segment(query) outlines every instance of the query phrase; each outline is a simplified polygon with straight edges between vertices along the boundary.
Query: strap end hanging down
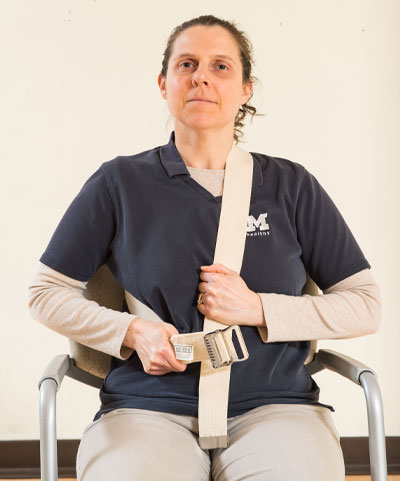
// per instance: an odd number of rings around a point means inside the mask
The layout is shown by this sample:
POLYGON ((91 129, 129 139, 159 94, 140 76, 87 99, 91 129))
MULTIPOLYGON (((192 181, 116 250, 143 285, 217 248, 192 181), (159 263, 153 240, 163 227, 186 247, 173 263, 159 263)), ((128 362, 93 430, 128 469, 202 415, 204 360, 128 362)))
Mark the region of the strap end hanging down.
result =
POLYGON ((208 449, 227 448, 229 445, 229 439, 227 435, 223 435, 219 436, 215 436, 199 437, 199 444, 201 449, 208 449))

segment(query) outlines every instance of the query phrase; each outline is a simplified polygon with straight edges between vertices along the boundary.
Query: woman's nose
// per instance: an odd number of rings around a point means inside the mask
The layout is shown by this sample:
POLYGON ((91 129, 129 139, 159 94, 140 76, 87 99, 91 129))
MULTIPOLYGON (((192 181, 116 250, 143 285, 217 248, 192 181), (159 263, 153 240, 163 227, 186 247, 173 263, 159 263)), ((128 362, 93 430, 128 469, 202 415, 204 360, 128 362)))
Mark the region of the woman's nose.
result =
POLYGON ((196 70, 193 74, 192 78, 192 82, 195 84, 204 83, 202 82, 208 83, 208 73, 205 67, 202 67, 199 65, 196 70))

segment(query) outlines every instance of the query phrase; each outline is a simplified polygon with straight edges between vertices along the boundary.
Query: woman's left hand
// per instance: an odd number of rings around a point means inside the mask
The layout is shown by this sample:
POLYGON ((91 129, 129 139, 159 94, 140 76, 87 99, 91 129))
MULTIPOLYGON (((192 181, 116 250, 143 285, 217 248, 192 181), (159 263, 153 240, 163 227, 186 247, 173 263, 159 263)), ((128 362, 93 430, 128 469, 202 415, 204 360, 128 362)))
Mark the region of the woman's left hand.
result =
POLYGON ((198 310, 204 315, 216 321, 229 325, 265 326, 265 322, 263 308, 260 296, 255 292, 249 289, 243 279, 236 272, 221 264, 217 263, 209 266, 201 266, 202 271, 199 276, 204 282, 199 282, 199 292, 203 294, 202 299, 202 303, 197 305, 198 310))

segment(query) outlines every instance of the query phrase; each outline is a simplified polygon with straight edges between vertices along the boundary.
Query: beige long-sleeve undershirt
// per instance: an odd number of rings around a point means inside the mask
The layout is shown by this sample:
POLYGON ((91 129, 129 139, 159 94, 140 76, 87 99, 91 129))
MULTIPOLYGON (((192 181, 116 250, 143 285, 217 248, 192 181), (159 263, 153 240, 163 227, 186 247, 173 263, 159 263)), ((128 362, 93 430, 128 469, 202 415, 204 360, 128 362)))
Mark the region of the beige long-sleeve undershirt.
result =
MULTIPOLYGON (((267 342, 292 341, 302 340, 343 339, 361 336, 377 332, 380 322, 381 304, 379 288, 368 269, 365 269, 324 290, 322 295, 314 296, 293 296, 270 293, 259 293, 266 322, 267 342)), ((31 316, 45 326, 75 341, 124 360, 130 356, 133 350, 123 345, 128 328, 133 320, 139 316, 106 308, 87 298, 87 283, 68 277, 40 262, 35 275, 29 286, 29 305, 31 316)), ((187 166, 191 176, 200 184, 215 196, 222 195, 224 170, 199 169, 187 166)))

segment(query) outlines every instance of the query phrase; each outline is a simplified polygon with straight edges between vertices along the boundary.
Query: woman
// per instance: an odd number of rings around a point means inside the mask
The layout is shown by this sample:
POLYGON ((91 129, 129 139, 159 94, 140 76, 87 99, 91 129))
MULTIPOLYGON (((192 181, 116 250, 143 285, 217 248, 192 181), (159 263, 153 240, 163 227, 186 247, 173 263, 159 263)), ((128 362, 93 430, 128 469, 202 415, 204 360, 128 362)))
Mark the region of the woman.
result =
POLYGON ((234 141, 238 142, 243 117, 257 110, 248 104, 253 92, 251 45, 234 24, 211 16, 201 16, 176 27, 168 40, 158 84, 175 122, 168 144, 147 151, 105 162, 87 181, 60 222, 44 254, 29 293, 32 317, 63 335, 113 356, 111 367, 99 394, 103 405, 83 433, 77 460, 78 480, 178 479, 191 480, 344 480, 344 464, 337 431, 331 418, 332 407, 318 403, 319 389, 304 364, 309 352, 309 340, 350 338, 377 332, 380 319, 379 290, 370 273, 370 266, 332 200, 306 168, 294 162, 253 152, 254 165, 246 247, 240 275, 221 264, 212 265, 221 204, 225 163, 234 141), (169 339, 174 334, 202 331, 205 315, 227 325, 239 323, 250 355, 248 361, 232 364, 228 412, 229 447, 206 450, 199 447, 197 412, 200 363, 184 364, 177 360, 169 339), (128 313, 109 310, 85 298, 86 284, 100 266, 106 262, 121 286, 156 312, 164 322, 159 323, 128 313), (323 291, 324 296, 301 296, 307 271, 323 291), (267 329, 267 337, 261 340, 257 327, 267 329))

